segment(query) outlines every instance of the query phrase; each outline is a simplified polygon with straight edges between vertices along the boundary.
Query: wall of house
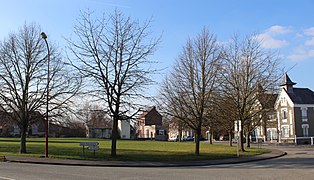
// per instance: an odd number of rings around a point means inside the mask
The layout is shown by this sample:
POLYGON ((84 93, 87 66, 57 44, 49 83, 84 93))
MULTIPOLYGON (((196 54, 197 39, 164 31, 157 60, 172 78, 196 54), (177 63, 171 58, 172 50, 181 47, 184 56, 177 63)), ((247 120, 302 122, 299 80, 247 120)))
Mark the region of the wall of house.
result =
POLYGON ((168 139, 168 128, 161 126, 156 126, 156 131, 155 140, 160 141, 167 141, 168 139))
POLYGON ((303 124, 307 124, 307 122, 302 122, 302 118, 301 109, 300 107, 295 107, 294 109, 295 125, 295 133, 297 134, 294 134, 298 137, 303 137, 302 123, 303 124))
POLYGON ((314 108, 309 106, 310 105, 298 105, 301 107, 296 107, 295 110, 296 128, 297 143, 300 144, 310 144, 311 142, 310 137, 314 137, 314 108), (303 130, 303 126, 308 126, 308 135, 304 134, 303 130), (302 109, 306 109, 306 116, 304 117, 302 117, 302 109), (307 137, 309 138, 306 138, 307 137))
POLYGON ((111 138, 111 128, 89 128, 89 138, 103 138, 107 139, 111 138))
POLYGON ((143 118, 139 119, 138 119, 136 132, 137 136, 137 138, 144 138, 145 137, 144 134, 145 133, 144 130, 144 126, 145 124, 144 123, 145 119, 143 118))
POLYGON ((309 107, 308 110, 308 117, 309 131, 309 135, 310 137, 314 137, 314 107, 309 107))
POLYGON ((153 138, 154 140, 156 133, 156 126, 154 125, 150 125, 152 126, 144 126, 144 138, 153 138))
POLYGON ((314 136, 314 108, 312 107, 302 106, 302 107, 307 109, 307 118, 302 118, 302 112, 301 107, 295 107, 295 108, 296 132, 297 137, 302 137, 304 136, 303 131, 302 125, 308 125, 309 129, 308 130, 308 137, 314 136))
POLYGON ((128 120, 122 120, 124 121, 119 120, 118 123, 118 127, 121 140, 122 139, 130 139, 130 121, 128 120))
POLYGON ((292 108, 293 103, 290 100, 287 94, 283 91, 282 91, 280 95, 279 95, 276 103, 276 107, 278 123, 278 129, 280 132, 280 137, 278 137, 281 143, 282 142, 292 143, 294 142, 295 134, 295 121, 294 123, 295 117, 294 112, 294 108, 292 108), (287 112, 286 113, 286 117, 284 120, 284 115, 283 111, 287 112))

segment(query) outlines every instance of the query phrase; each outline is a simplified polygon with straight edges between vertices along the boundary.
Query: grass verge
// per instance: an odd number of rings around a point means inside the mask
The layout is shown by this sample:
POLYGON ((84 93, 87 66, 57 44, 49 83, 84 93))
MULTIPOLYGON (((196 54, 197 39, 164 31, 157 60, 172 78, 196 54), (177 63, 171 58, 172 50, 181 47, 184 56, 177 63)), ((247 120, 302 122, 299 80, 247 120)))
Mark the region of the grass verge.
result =
MULTIPOLYGON (((113 160, 138 161, 177 161, 208 160, 230 158, 236 157, 236 146, 231 147, 225 144, 216 144, 212 145, 208 143, 201 143, 200 148, 200 153, 199 157, 194 154, 195 146, 194 142, 172 142, 150 141, 142 141, 120 140, 117 143, 117 152, 118 158, 113 160)), ((102 139, 72 138, 49 138, 49 157, 52 158, 75 159, 102 160, 112 160, 110 157, 110 153, 111 141, 102 139), (79 144, 81 142, 92 142, 90 141, 96 142, 95 141, 99 142, 100 149, 95 153, 95 159, 94 156, 93 151, 85 150, 85 157, 83 157, 82 148, 79 144)), ((27 138, 27 154, 20 154, 19 152, 20 138, 0 138, 0 155, 10 156, 32 156, 37 157, 44 156, 45 150, 45 142, 44 138, 27 138)), ((241 156, 249 156, 267 153, 268 151, 264 149, 255 148, 251 148, 241 154, 241 156)))

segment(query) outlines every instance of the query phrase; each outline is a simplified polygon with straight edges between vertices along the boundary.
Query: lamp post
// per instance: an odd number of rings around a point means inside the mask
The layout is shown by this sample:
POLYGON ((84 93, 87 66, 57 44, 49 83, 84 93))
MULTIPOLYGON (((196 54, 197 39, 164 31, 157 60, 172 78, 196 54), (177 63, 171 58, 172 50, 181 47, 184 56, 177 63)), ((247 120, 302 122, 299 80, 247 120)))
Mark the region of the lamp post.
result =
POLYGON ((47 40, 47 35, 43 32, 41 32, 41 36, 44 40, 46 44, 48 52, 48 59, 47 78, 47 89, 46 106, 46 113, 45 130, 45 157, 48 158, 48 142, 49 126, 49 121, 48 117, 49 105, 49 90, 50 74, 50 51, 49 46, 47 40))

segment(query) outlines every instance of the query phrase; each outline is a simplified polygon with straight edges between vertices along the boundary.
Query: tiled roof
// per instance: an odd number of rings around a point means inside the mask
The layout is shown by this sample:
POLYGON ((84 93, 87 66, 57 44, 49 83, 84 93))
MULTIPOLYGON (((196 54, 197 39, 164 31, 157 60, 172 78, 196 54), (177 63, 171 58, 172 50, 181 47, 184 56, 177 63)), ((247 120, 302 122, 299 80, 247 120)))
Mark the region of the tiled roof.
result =
POLYGON ((146 115, 150 112, 155 109, 155 106, 151 106, 153 107, 148 107, 147 109, 143 111, 143 113, 138 116, 138 119, 146 117, 146 115))
POLYGON ((296 104, 314 104, 314 92, 311 90, 307 88, 293 88, 293 92, 289 92, 288 94, 292 101, 296 104))
POLYGON ((273 108, 274 105, 276 101, 278 94, 264 94, 258 98, 260 103, 261 103, 264 108, 273 108))

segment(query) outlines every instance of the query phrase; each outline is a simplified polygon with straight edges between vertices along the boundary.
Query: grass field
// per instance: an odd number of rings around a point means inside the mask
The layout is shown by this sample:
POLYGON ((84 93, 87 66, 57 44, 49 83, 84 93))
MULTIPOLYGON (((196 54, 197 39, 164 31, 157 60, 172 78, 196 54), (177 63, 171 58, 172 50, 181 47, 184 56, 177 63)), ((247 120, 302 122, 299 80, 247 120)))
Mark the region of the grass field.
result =
MULTIPOLYGON (((231 147, 223 144, 217 144, 211 145, 208 143, 201 143, 200 148, 200 156, 194 155, 195 144, 192 142, 172 142, 150 141, 139 141, 121 140, 117 142, 117 152, 118 158, 113 160, 147 161, 173 161, 196 160, 204 160, 228 158, 236 157, 236 146, 231 147)), ((110 160, 110 153, 111 141, 102 139, 72 138, 49 138, 49 158, 80 159, 110 160), (93 151, 85 150, 85 158, 83 157, 82 148, 79 144, 81 142, 95 142, 95 141, 99 142, 100 149, 96 152, 96 158, 94 158, 93 151)), ((27 154, 20 154, 19 152, 20 138, 0 138, 0 155, 29 156, 33 156, 37 157, 44 156, 45 150, 45 142, 44 138, 27 138, 27 154)), ((247 156, 260 154, 268 152, 267 150, 254 148, 249 148, 247 152, 241 153, 241 156, 247 156)))

